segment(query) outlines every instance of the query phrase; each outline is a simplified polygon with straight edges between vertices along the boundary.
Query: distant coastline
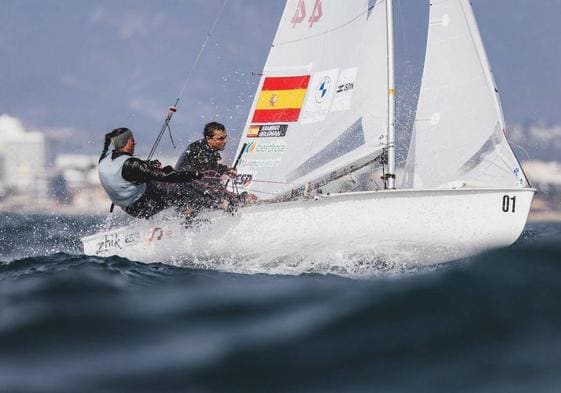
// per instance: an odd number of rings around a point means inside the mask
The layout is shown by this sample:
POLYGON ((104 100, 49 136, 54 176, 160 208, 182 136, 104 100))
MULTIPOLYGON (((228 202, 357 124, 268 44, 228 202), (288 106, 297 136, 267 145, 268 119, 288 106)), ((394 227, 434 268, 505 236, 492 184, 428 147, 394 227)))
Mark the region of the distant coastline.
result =
POLYGON ((561 211, 551 211, 547 212, 539 211, 530 211, 529 217, 528 218, 528 222, 534 223, 547 222, 561 222, 561 211))
MULTIPOLYGON (((12 201, 0 203, 0 213, 3 214, 40 215, 63 216, 80 216, 103 217, 109 215, 110 202, 108 199, 101 201, 97 200, 96 203, 92 203, 88 206, 84 204, 78 205, 71 205, 57 204, 50 200, 43 200, 32 203, 28 200, 24 200, 12 201)), ((535 198, 527 221, 532 223, 545 222, 561 222, 561 210, 551 209, 551 203, 545 206, 541 198, 535 198)))

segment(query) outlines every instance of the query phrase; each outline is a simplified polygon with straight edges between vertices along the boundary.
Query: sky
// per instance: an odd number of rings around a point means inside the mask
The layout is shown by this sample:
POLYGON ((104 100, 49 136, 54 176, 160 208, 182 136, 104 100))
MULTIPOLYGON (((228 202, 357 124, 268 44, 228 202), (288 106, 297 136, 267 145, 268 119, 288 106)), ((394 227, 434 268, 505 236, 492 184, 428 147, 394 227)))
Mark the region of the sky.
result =
MULTIPOLYGON (((27 129, 44 131, 59 136, 74 153, 91 153, 100 150, 105 132, 125 125, 135 131, 141 152, 149 149, 164 120, 168 106, 174 103, 212 24, 223 6, 224 0, 2 0, 0 16, 0 113, 19 118, 27 129)), ((284 6, 283 0, 229 0, 188 84, 172 123, 173 134, 179 148, 173 153, 169 139, 163 139, 161 151, 177 155, 189 142, 199 138, 204 124, 212 119, 225 123, 231 135, 230 152, 236 145, 254 95, 259 73, 263 66, 284 6)), ((561 26, 557 21, 561 13, 561 0, 472 0, 482 34, 501 94, 507 123, 561 123, 561 74, 558 70, 561 58, 561 26)), ((423 60, 428 9, 426 0, 395 0, 398 82, 401 110, 412 112, 423 60)))

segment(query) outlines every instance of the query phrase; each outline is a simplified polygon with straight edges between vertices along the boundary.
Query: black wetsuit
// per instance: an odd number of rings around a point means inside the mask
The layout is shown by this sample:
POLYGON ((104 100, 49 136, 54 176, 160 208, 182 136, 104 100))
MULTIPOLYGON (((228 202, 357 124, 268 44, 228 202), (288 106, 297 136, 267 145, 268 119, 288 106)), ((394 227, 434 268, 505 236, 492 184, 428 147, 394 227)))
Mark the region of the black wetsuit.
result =
POLYGON ((176 171, 170 165, 163 168, 158 168, 150 162, 142 160, 122 151, 114 151, 112 155, 112 160, 122 155, 130 155, 131 157, 124 162, 121 174, 123 178, 127 181, 135 183, 146 183, 146 190, 142 196, 132 204, 123 208, 127 213, 136 217, 147 218, 169 207, 175 207, 181 210, 189 207, 190 198, 188 194, 189 190, 185 187, 186 183, 201 178, 202 174, 195 171, 176 171))
POLYGON ((203 178, 192 182, 187 186, 191 190, 192 202, 192 207, 196 209, 207 208, 214 208, 220 205, 224 200, 228 201, 229 206, 233 208, 239 204, 240 200, 238 195, 227 191, 221 181, 221 177, 229 170, 228 166, 219 163, 221 157, 219 152, 211 149, 204 138, 190 144, 179 159, 176 165, 176 170, 181 170, 196 171, 204 174, 203 178))
POLYGON ((176 170, 193 170, 203 172, 212 171, 222 175, 228 171, 228 166, 218 163, 221 159, 219 152, 211 149, 205 139, 202 139, 190 144, 179 159, 176 165, 176 170))

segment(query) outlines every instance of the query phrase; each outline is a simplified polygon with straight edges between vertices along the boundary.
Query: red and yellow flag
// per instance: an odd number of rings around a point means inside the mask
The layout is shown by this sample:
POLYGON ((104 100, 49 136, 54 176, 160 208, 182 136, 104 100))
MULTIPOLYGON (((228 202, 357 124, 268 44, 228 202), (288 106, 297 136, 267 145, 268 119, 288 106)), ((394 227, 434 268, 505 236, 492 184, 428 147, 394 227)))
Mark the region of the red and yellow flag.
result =
POLYGON ((303 105, 310 78, 309 74, 304 76, 280 77, 266 77, 258 99, 252 122, 253 123, 294 122, 298 121, 301 109, 303 105))
POLYGON ((247 137, 258 137, 260 129, 260 126, 256 125, 251 125, 248 130, 247 137))

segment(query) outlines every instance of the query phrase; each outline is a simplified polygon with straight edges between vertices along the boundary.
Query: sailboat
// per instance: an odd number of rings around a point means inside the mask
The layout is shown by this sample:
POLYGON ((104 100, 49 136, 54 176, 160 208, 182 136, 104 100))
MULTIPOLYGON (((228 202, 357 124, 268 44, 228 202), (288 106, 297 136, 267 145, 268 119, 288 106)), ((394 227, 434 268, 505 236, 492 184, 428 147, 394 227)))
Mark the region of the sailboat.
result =
POLYGON ((267 59, 238 147, 239 156, 238 175, 231 189, 257 194, 261 203, 239 209, 234 215, 218 212, 208 212, 208 225, 187 229, 176 223, 142 223, 103 232, 83 238, 84 253, 95 255, 120 255, 146 262, 196 255, 220 255, 253 256, 261 251, 272 257, 295 253, 302 255, 320 250, 330 253, 366 254, 387 258, 398 255, 404 260, 421 261, 420 254, 427 254, 427 263, 437 263, 512 244, 520 235, 525 225, 534 193, 505 136, 506 128, 499 96, 469 0, 431 0, 426 54, 415 121, 406 164, 400 171, 396 166, 393 0, 288 0, 267 59))

